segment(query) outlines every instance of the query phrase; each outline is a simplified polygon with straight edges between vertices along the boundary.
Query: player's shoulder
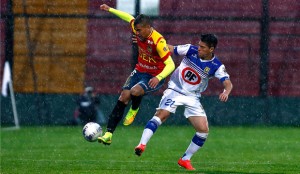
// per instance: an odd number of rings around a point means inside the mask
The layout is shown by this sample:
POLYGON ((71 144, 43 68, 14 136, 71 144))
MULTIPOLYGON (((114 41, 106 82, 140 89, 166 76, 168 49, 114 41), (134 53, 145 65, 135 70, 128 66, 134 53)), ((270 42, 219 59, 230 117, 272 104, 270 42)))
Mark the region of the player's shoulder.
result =
POLYGON ((212 62, 212 64, 218 67, 220 67, 222 64, 223 66, 223 64, 220 59, 216 56, 214 56, 214 57, 211 62, 212 62))
POLYGON ((159 44, 157 43, 162 42, 166 43, 166 41, 164 37, 157 31, 154 29, 153 28, 153 32, 151 36, 154 43, 159 44))

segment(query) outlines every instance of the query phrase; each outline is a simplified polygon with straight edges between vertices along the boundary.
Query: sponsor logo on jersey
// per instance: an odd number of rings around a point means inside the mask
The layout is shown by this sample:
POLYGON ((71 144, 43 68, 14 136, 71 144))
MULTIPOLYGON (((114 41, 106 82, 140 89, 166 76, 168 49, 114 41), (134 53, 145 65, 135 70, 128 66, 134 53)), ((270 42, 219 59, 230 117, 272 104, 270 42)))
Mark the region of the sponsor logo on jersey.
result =
POLYGON ((212 62, 213 65, 219 65, 213 61, 212 62))
POLYGON ((166 52, 169 50, 167 49, 169 48, 165 47, 162 49, 166 52))
POLYGON ((201 82, 201 78, 199 74, 193 69, 189 67, 187 67, 182 70, 182 74, 181 74, 184 81, 192 85, 196 85, 200 83, 201 82))

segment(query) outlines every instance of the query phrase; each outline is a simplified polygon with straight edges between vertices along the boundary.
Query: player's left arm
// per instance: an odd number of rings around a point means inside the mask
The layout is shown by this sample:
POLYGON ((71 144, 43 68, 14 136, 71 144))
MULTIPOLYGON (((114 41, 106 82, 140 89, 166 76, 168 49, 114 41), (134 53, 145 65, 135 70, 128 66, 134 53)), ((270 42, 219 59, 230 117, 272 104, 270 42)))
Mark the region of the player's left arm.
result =
POLYGON ((224 87, 224 88, 223 92, 219 95, 219 100, 223 102, 226 102, 228 100, 229 96, 230 92, 231 93, 233 86, 229 77, 229 75, 226 70, 225 66, 222 63, 215 73, 215 77, 216 77, 220 80, 224 87))
POLYGON ((165 39, 162 38, 158 43, 157 46, 157 51, 159 55, 162 59, 166 59, 164 61, 165 66, 161 73, 160 73, 156 76, 152 78, 149 82, 149 86, 153 88, 157 86, 160 81, 165 78, 172 73, 175 68, 175 64, 171 56, 171 53, 166 43, 165 39))
POLYGON ((231 93, 233 86, 230 80, 231 79, 227 79, 223 81, 224 90, 223 91, 219 96, 220 101, 225 102, 228 100, 229 96, 230 92, 231 93))
POLYGON ((175 64, 171 56, 169 55, 167 59, 164 62, 165 66, 166 65, 161 73, 160 73, 156 76, 149 80, 149 83, 148 83, 150 87, 155 88, 161 80, 165 78, 172 73, 175 68, 175 64))
POLYGON ((161 73, 156 76, 156 79, 157 77, 159 81, 160 81, 165 78, 172 73, 175 68, 175 64, 171 56, 169 55, 167 59, 164 62, 165 66, 166 65, 161 73))
POLYGON ((156 76, 159 80, 160 81, 165 78, 172 73, 175 68, 175 64, 171 56, 171 53, 168 47, 165 39, 163 38, 161 38, 157 44, 157 45, 156 49, 159 55, 164 61, 165 66, 162 72, 156 76))

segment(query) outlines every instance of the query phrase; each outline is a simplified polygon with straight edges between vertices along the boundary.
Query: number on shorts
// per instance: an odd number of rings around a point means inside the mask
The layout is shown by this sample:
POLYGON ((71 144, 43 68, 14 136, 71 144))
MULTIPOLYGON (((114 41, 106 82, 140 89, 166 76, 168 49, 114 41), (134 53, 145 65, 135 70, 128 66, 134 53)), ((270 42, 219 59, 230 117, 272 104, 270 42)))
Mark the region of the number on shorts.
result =
POLYGON ((176 102, 171 99, 167 99, 167 101, 165 103, 166 107, 167 106, 173 107, 171 106, 176 102))

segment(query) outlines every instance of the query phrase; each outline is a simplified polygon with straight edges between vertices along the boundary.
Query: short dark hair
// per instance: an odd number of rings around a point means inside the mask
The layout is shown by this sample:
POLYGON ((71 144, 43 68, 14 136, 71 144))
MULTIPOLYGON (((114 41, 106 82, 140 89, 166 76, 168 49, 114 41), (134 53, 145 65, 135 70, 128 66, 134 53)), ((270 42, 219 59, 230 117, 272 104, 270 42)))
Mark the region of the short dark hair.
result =
POLYGON ((151 26, 152 25, 151 22, 150 17, 146 15, 142 14, 139 15, 135 18, 134 25, 135 26, 139 24, 143 25, 141 26, 150 25, 151 26))
POLYGON ((212 47, 216 48, 217 44, 218 44, 218 40, 216 35, 214 34, 201 34, 201 41, 207 44, 209 46, 207 47, 212 47))

